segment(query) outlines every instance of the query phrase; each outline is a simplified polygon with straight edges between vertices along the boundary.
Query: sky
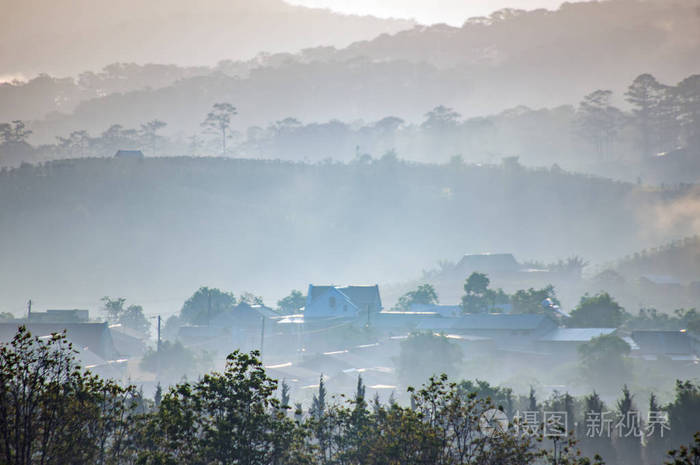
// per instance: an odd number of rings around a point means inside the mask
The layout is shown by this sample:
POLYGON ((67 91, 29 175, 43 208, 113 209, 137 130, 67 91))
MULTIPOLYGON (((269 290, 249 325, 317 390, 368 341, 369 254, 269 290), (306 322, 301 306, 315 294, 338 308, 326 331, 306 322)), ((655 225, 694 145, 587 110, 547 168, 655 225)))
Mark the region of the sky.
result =
POLYGON ((339 12, 352 14, 371 15, 381 17, 410 18, 424 24, 445 23, 456 26, 461 26, 467 18, 477 16, 486 16, 494 11, 504 8, 533 9, 542 8, 555 9, 563 2, 559 0, 285 0, 289 3, 302 6, 326 8, 339 12))

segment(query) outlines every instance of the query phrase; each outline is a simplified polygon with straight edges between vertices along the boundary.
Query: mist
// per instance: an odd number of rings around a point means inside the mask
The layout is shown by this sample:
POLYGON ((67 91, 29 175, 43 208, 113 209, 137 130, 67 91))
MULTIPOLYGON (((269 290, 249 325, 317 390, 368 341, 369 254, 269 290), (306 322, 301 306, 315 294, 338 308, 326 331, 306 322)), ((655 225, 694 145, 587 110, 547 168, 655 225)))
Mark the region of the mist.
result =
POLYGON ((625 465, 693 462, 700 443, 700 52, 700 1, 692 0, 409 2, 281 1, 74 2, 70 5, 36 0, 6 4, 0 22, 0 380, 0 461, 9 463, 280 463, 333 464, 438 463, 451 464, 602 463, 625 465))

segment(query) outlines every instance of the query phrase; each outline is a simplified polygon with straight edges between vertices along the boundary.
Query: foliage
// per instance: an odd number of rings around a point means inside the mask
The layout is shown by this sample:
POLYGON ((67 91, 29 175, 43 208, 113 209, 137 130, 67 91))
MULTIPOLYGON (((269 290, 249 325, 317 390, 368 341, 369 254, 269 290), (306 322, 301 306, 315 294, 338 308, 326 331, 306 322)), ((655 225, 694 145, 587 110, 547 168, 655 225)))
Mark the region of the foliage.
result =
POLYGON ((630 379, 632 373, 631 372, 627 358, 631 350, 629 345, 618 336, 610 334, 611 335, 602 335, 580 345, 578 349, 582 372, 583 377, 589 382, 595 381, 599 383, 604 383, 606 388, 613 387, 616 379, 630 379))
POLYGON ((229 103, 224 102, 222 103, 215 103, 203 122, 201 124, 202 127, 209 131, 220 133, 221 137, 222 150, 221 154, 224 155, 227 153, 226 147, 227 133, 231 125, 231 118, 237 114, 236 107, 229 103))
POLYGON ((419 286, 414 290, 408 292, 400 297, 395 308, 406 311, 410 309, 413 304, 429 305, 434 305, 439 303, 438 295, 434 287, 429 284, 424 284, 419 286))
POLYGON ((519 290, 510 296, 510 301, 512 305, 512 309, 513 313, 540 314, 548 314, 548 308, 544 307, 543 303, 546 299, 550 299, 554 305, 559 305, 553 285, 547 285, 546 287, 536 290, 532 288, 525 290, 519 290))
POLYGON ((210 319, 221 313, 227 312, 232 310, 237 302, 233 293, 222 291, 216 288, 200 287, 184 304, 180 312, 180 317, 181 323, 192 324, 197 325, 208 324, 210 319))
POLYGON ((250 292, 242 292, 238 299, 239 303, 245 303, 251 305, 264 305, 263 298, 250 292))
POLYGON ((570 313, 570 317, 566 324, 570 327, 587 328, 617 328, 622 325, 626 318, 626 314, 623 308, 605 291, 594 296, 584 295, 581 299, 577 307, 570 313))
POLYGON ((109 321, 120 324, 127 328, 129 328, 141 333, 145 336, 149 333, 151 325, 144 313, 142 305, 131 305, 124 307, 126 299, 122 298, 111 298, 106 296, 101 299, 103 303, 103 310, 107 315, 109 321))
POLYGON ((195 376, 208 370, 211 364, 211 357, 205 353, 198 353, 191 349, 184 347, 180 341, 171 342, 166 340, 160 343, 160 351, 149 347, 140 362, 140 368, 144 370, 164 376, 168 381, 176 381, 184 376, 187 377, 195 376))
POLYGON ((292 290, 289 295, 285 297, 277 302, 278 307, 281 312, 289 314, 293 314, 298 312, 305 306, 306 302, 306 298, 301 291, 297 290, 292 290))
POLYGON ((506 387, 492 386, 486 381, 476 379, 475 381, 467 380, 463 380, 457 384, 458 389, 466 395, 475 395, 475 399, 482 399, 494 405, 496 408, 501 409, 511 418, 515 412, 514 405, 514 398, 512 389, 506 387))
POLYGON ((616 431, 614 439, 618 460, 622 463, 640 463, 642 459, 641 451, 641 435, 643 431, 643 426, 641 422, 641 418, 634 413, 639 411, 634 403, 633 396, 626 384, 622 389, 622 396, 617 402, 617 412, 620 418, 624 419, 626 431, 616 431), (634 432, 639 432, 639 435, 635 435, 634 432), (631 430, 633 434, 626 434, 630 432, 631 430))
POLYGON ((474 272, 465 280, 464 289, 465 294, 462 298, 462 308, 465 313, 486 313, 492 311, 496 304, 506 303, 509 299, 501 289, 495 290, 489 289, 490 280, 486 274, 474 272))
POLYGON ((111 381, 105 381, 77 366, 74 357, 75 352, 64 334, 52 334, 48 339, 33 337, 23 325, 9 343, 0 345, 0 410, 3 419, 0 423, 0 462, 7 465, 64 464, 69 457, 73 464, 99 463, 104 464, 121 463, 129 448, 130 425, 128 418, 137 406, 136 392, 132 386, 123 388, 111 381))
POLYGON ((676 449, 670 450, 668 455, 671 460, 665 462, 669 465, 700 465, 700 431, 694 434, 694 442, 689 445, 683 445, 676 449))
POLYGON ((299 451, 293 447, 296 437, 294 422, 286 418, 279 408, 279 401, 273 397, 278 383, 266 376, 257 352, 246 354, 235 351, 227 357, 225 372, 206 374, 196 384, 184 383, 174 386, 163 397, 159 410, 149 419, 144 436, 139 443, 139 462, 146 464, 176 463, 215 464, 243 463, 248 465, 282 463, 295 463, 296 455, 299 451))
POLYGON ((700 431, 700 385, 694 382, 677 380, 675 388, 675 399, 665 408, 668 413, 670 430, 669 431, 669 444, 674 445, 688 443, 696 432, 700 431))
POLYGON ((625 324, 625 329, 636 330, 652 329, 655 330, 676 330, 687 329, 694 332, 700 332, 700 314, 694 309, 677 309, 671 314, 658 312, 656 308, 641 308, 638 314, 629 316, 625 324))
POLYGON ((430 333, 413 333, 400 343, 400 352, 397 362, 397 370, 399 378, 405 386, 416 384, 435 374, 446 373, 451 375, 456 373, 463 359, 462 349, 443 335, 437 335, 430 333))

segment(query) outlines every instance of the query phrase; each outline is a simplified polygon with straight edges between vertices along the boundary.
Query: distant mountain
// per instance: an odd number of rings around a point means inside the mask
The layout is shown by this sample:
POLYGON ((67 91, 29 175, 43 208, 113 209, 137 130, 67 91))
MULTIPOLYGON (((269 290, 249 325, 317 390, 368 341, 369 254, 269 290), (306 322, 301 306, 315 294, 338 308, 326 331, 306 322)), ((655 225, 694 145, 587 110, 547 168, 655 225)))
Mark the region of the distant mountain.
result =
MULTIPOLYGON (((489 114, 520 105, 536 108, 577 103, 586 94, 600 88, 613 90, 620 105, 627 85, 638 75, 647 72, 672 85, 700 70, 700 0, 659 1, 617 0, 604 2, 566 3, 555 11, 499 11, 488 18, 472 19, 459 28, 442 25, 424 26, 355 43, 339 50, 332 47, 313 48, 297 54, 266 55, 247 62, 228 61, 214 68, 195 68, 174 72, 157 71, 151 80, 133 79, 138 84, 130 87, 111 75, 106 78, 110 83, 100 94, 100 86, 84 80, 76 97, 70 88, 42 94, 43 106, 61 112, 33 124, 36 141, 45 142, 74 130, 85 129, 95 134, 116 123, 132 128, 155 117, 168 122, 167 133, 190 135, 200 130, 199 123, 214 102, 228 101, 240 108, 234 124, 242 132, 255 125, 263 126, 290 116, 305 122, 332 120, 377 120, 390 114, 411 121, 421 121, 425 112, 441 103, 456 110, 466 117, 489 114)), ((28 117, 21 102, 31 100, 30 95, 51 86, 35 84, 36 92, 22 86, 0 89, 0 121, 28 117)), ((309 26, 302 18, 323 16, 331 13, 285 7, 296 13, 287 15, 289 22, 281 31, 309 26)), ((337 21, 363 21, 333 15, 322 29, 313 29, 313 35, 337 21)), ((209 40, 211 47, 195 48, 204 57, 224 42, 209 40)), ((262 4, 271 9, 278 3, 271 1, 262 4)), ((100 57, 115 57, 105 51, 100 57)), ((182 37, 173 42, 180 48, 182 37)), ((30 119, 43 118, 45 111, 30 119)), ((244 34, 244 30, 226 33, 244 34)))
POLYGON ((183 66, 212 65, 223 59, 248 59, 261 52, 289 52, 320 45, 345 46, 352 42, 372 38, 382 33, 391 33, 411 27, 414 23, 404 20, 393 20, 336 14, 328 10, 292 6, 281 0, 203 0, 195 2, 184 0, 121 0, 117 2, 106 0, 75 0, 67 3, 48 0, 7 0, 3 4, 0 22, 0 78, 20 74, 30 76, 42 72, 58 75, 75 75, 84 70, 97 70, 112 62, 173 63, 183 66))

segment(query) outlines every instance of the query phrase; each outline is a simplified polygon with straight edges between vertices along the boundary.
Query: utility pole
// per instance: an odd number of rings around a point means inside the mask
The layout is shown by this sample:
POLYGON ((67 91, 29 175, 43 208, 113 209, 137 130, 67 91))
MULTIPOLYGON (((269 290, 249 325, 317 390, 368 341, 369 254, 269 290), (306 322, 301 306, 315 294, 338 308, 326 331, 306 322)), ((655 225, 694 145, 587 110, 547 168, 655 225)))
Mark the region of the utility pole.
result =
POLYGON ((260 346, 261 362, 262 360, 264 344, 265 324, 265 317, 261 315, 261 335, 260 346))
POLYGON ((161 342, 161 317, 159 314, 157 317, 157 351, 160 358, 161 342))
POLYGON ((211 289, 208 289, 208 297, 207 316, 207 326, 210 326, 211 306, 211 289))
POLYGON ((27 305, 27 321, 29 324, 31 317, 31 313, 32 301, 33 300, 29 299, 27 305))

